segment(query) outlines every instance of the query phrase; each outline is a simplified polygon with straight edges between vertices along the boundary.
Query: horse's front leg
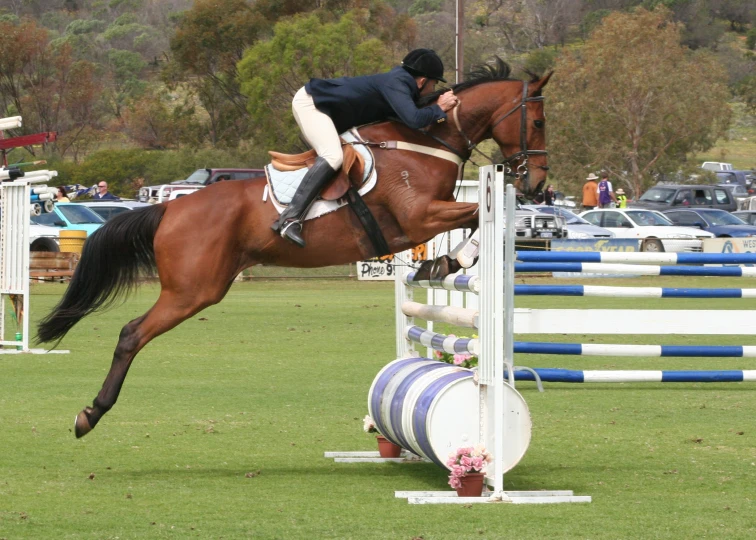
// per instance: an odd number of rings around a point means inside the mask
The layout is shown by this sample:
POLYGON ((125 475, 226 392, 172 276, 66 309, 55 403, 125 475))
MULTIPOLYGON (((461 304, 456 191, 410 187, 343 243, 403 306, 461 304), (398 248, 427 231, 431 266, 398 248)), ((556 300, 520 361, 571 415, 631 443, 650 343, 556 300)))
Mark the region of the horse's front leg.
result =
POLYGON ((460 228, 476 228, 478 223, 478 203, 467 203, 448 201, 441 201, 437 200, 430 203, 425 209, 425 215, 420 227, 421 231, 415 231, 414 236, 422 237, 426 239, 433 237, 441 233, 460 228))
MULTIPOLYGON (((433 235, 459 228, 472 228, 474 232, 478 224, 477 217, 478 205, 474 203, 461 203, 442 201, 434 201, 428 208, 428 213, 423 222, 426 227, 433 227, 438 230, 433 235)), ((469 251, 473 238, 469 237, 457 246, 452 251, 449 255, 444 255, 434 260, 424 262, 417 272, 415 279, 420 280, 438 280, 450 274, 458 272, 462 268, 471 266, 473 257, 468 257, 471 264, 460 264, 464 261, 468 261, 464 257, 460 260, 461 255, 469 251)))

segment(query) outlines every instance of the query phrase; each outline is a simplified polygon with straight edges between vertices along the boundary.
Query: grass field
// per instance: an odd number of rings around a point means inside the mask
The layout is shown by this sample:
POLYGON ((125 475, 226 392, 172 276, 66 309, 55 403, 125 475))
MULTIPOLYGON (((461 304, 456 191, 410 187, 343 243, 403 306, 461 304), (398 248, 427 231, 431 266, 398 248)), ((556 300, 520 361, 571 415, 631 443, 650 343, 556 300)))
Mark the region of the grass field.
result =
POLYGON ((748 170, 756 168, 756 119, 753 114, 748 112, 740 102, 731 104, 734 114, 731 126, 726 138, 718 140, 714 147, 703 153, 691 157, 694 163, 699 165, 705 161, 730 162, 736 170, 748 170))
MULTIPOLYGON (((394 357, 393 284, 344 281, 259 281, 235 284, 225 300, 151 343, 136 359, 116 406, 87 437, 76 441, 72 432, 74 416, 95 397, 106 374, 121 325, 147 310, 158 294, 156 285, 146 285, 122 306, 82 321, 61 344, 70 355, 0 355, 0 538, 375 538, 380 539, 545 538, 753 538, 756 533, 756 386, 747 384, 611 385, 573 386, 547 383, 543 395, 529 382, 519 386, 531 409, 535 429, 529 453, 506 479, 508 489, 568 489, 593 497, 592 504, 543 506, 411 506, 393 496, 393 490, 447 490, 445 474, 433 464, 336 464, 322 457, 325 450, 376 450, 374 438, 362 432, 367 390, 375 374, 394 357)), ((520 355, 516 363, 540 367, 598 368, 753 368, 753 359, 526 358, 520 355)), ((756 310, 756 300, 629 300, 569 298, 518 299, 518 306, 690 308, 756 310)), ((584 342, 756 344, 756 337, 556 336, 554 340, 584 342)), ((31 316, 38 319, 52 307, 64 289, 62 285, 34 286, 31 316)), ((602 281, 636 285, 681 286, 667 278, 602 281)), ((754 280, 721 280, 715 286, 755 287, 754 280)), ((704 278, 685 279, 683 286, 714 286, 704 278)))

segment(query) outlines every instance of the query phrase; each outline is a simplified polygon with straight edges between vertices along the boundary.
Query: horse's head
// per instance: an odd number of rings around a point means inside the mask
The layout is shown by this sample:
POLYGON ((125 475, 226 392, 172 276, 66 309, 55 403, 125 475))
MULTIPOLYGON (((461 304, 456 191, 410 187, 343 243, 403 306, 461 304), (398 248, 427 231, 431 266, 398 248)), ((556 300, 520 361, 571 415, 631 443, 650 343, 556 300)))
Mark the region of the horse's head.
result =
MULTIPOLYGON (((461 103, 453 111, 449 122, 434 127, 441 136, 435 139, 462 157, 463 152, 454 151, 460 148, 460 138, 468 155, 482 140, 493 138, 499 146, 515 186, 526 196, 533 196, 545 182, 548 169, 545 144, 545 118, 541 91, 550 78, 551 72, 541 79, 535 78, 526 82, 510 78, 511 67, 498 57, 494 57, 494 62, 472 67, 465 81, 451 86, 461 103)), ((419 104, 423 106, 436 101, 440 95, 448 89, 444 89, 421 99, 419 104)))
POLYGON ((499 98, 499 104, 490 119, 490 135, 496 141, 504 158, 504 163, 509 169, 508 174, 512 175, 516 187, 526 196, 531 196, 540 190, 545 181, 548 170, 545 133, 545 116, 541 90, 551 76, 549 72, 544 78, 525 81, 520 84, 496 85, 506 93, 503 100, 499 98))

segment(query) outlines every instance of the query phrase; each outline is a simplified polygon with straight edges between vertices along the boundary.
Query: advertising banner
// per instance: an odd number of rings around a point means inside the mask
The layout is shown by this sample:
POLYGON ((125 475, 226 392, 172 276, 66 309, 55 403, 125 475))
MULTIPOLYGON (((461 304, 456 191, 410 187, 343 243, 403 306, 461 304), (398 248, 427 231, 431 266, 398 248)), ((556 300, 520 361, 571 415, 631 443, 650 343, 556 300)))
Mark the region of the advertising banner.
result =
MULTIPOLYGON (((703 240, 703 253, 749 253, 756 252, 756 238, 751 237, 745 238, 711 238, 703 240)), ((739 265, 742 266, 755 266, 751 264, 739 265)), ((706 265, 709 266, 723 266, 721 265, 706 265)), ((737 265, 726 265, 729 266, 739 266, 737 265)))
POLYGON ((636 239, 575 239, 551 240, 551 251, 588 252, 636 252, 640 251, 640 242, 636 239))
MULTIPOLYGON (((564 240, 551 240, 551 251, 589 252, 636 252, 640 251, 640 241, 635 239, 568 239, 564 240)), ((571 272, 554 272, 552 277, 561 278, 568 278, 585 277, 581 273, 571 272)), ((633 275, 617 274, 591 274, 591 277, 609 277, 613 278, 628 277, 634 277, 633 275)))
MULTIPOLYGON (((382 257, 356 262, 358 280, 393 280, 395 273, 395 266, 405 265, 408 261, 395 260, 394 254, 382 257)), ((427 253, 428 249, 427 244, 423 244, 412 249, 412 262, 421 262, 427 260, 427 253)))

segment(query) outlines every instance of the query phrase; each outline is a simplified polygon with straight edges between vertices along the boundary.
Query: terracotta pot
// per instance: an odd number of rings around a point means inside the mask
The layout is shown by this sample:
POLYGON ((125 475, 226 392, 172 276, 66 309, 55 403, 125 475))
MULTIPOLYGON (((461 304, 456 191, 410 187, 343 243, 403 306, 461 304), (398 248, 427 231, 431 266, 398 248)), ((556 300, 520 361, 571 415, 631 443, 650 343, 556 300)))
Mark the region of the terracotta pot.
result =
POLYGON ((396 458, 400 457, 402 449, 401 447, 393 443, 384 437, 379 435, 377 437, 379 452, 380 457, 387 458, 396 458))
POLYGON ((484 473, 468 473, 461 478, 462 486, 456 489, 458 497, 480 497, 482 494, 484 483, 484 473))

